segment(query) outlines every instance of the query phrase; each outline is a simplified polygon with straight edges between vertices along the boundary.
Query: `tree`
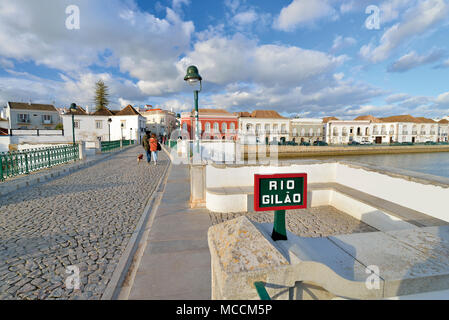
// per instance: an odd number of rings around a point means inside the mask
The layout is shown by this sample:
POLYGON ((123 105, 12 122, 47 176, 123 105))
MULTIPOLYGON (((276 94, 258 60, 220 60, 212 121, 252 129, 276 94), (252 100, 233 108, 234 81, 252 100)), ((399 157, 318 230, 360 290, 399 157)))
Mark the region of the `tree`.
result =
POLYGON ((109 103, 108 96, 109 98, 108 88, 102 80, 100 80, 96 82, 95 99, 96 106, 96 110, 98 110, 103 107, 106 107, 109 103))

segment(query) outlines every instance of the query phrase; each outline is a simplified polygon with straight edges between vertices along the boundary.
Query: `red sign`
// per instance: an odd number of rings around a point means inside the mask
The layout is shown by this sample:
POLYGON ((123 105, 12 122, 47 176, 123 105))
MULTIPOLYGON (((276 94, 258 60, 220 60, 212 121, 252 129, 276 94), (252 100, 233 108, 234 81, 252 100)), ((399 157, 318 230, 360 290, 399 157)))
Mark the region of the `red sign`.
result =
POLYGON ((290 210, 291 209, 302 209, 307 208, 307 173, 296 173, 294 174, 276 174, 266 175, 254 174, 254 207, 255 211, 290 210))

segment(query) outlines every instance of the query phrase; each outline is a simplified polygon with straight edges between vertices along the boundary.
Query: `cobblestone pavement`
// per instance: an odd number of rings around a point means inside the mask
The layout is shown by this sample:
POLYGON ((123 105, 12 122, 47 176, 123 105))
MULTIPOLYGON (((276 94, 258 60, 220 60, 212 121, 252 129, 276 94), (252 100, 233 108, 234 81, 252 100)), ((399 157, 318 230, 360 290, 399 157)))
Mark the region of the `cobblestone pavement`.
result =
MULTIPOLYGON (((286 226, 288 231, 303 237, 323 237, 333 235, 346 234, 377 231, 376 229, 338 210, 331 206, 322 206, 299 210, 286 210, 286 226)), ((209 213, 213 224, 220 223, 240 216, 245 214, 251 221, 262 223, 273 223, 274 215, 273 211, 254 213, 247 214, 241 213, 231 213, 227 214, 213 213, 209 213)))
POLYGON ((160 152, 158 166, 149 165, 144 161, 137 165, 137 154, 144 152, 140 146, 136 146, 111 157, 92 166, 55 180, 40 184, 0 197, 0 299, 100 299, 141 216, 149 196, 154 190, 169 161, 164 152, 160 152), (66 288, 65 281, 71 274, 66 272, 66 266, 78 266, 80 273, 80 288, 76 290, 66 288))

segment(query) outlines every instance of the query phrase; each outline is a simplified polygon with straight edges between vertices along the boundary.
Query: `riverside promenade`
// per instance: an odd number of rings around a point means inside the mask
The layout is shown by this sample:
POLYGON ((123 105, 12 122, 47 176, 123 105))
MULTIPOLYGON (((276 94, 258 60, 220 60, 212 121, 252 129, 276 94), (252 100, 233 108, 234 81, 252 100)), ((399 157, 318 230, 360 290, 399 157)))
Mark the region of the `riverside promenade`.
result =
POLYGON ((87 167, 77 171, 0 196, 0 299, 101 299, 105 293, 142 216, 148 199, 153 193, 169 165, 169 158, 161 151, 158 166, 149 165, 144 161, 137 165, 136 156, 143 151, 139 145, 125 149, 87 167), (65 281, 70 274, 66 269, 71 266, 79 269, 80 285, 79 289, 66 289, 65 281))

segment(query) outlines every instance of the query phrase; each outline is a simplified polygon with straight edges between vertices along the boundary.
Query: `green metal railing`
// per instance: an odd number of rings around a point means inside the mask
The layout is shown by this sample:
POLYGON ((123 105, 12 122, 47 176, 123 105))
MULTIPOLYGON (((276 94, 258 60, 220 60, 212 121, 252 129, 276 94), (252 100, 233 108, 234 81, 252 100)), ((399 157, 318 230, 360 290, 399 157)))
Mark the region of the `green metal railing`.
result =
POLYGON ((133 140, 117 140, 113 141, 102 141, 101 144, 101 152, 107 152, 112 151, 116 149, 120 148, 122 141, 122 147, 132 145, 134 145, 135 141, 133 140))
POLYGON ((134 140, 123 140, 122 144, 124 145, 122 146, 127 146, 132 145, 134 144, 134 140))
POLYGON ((267 291, 263 282, 254 282, 254 286, 256 289, 260 299, 263 300, 271 300, 271 299, 267 291))
POLYGON ((72 161, 76 161, 79 157, 79 145, 73 145, 24 150, 20 151, 0 153, 0 180, 2 181, 7 178, 28 173, 72 161))
POLYGON ((171 148, 175 148, 177 145, 177 141, 171 140, 169 140, 169 147, 171 148))
POLYGON ((102 141, 101 144, 101 152, 108 152, 114 150, 118 148, 120 148, 120 140, 115 140, 117 141, 102 141))

